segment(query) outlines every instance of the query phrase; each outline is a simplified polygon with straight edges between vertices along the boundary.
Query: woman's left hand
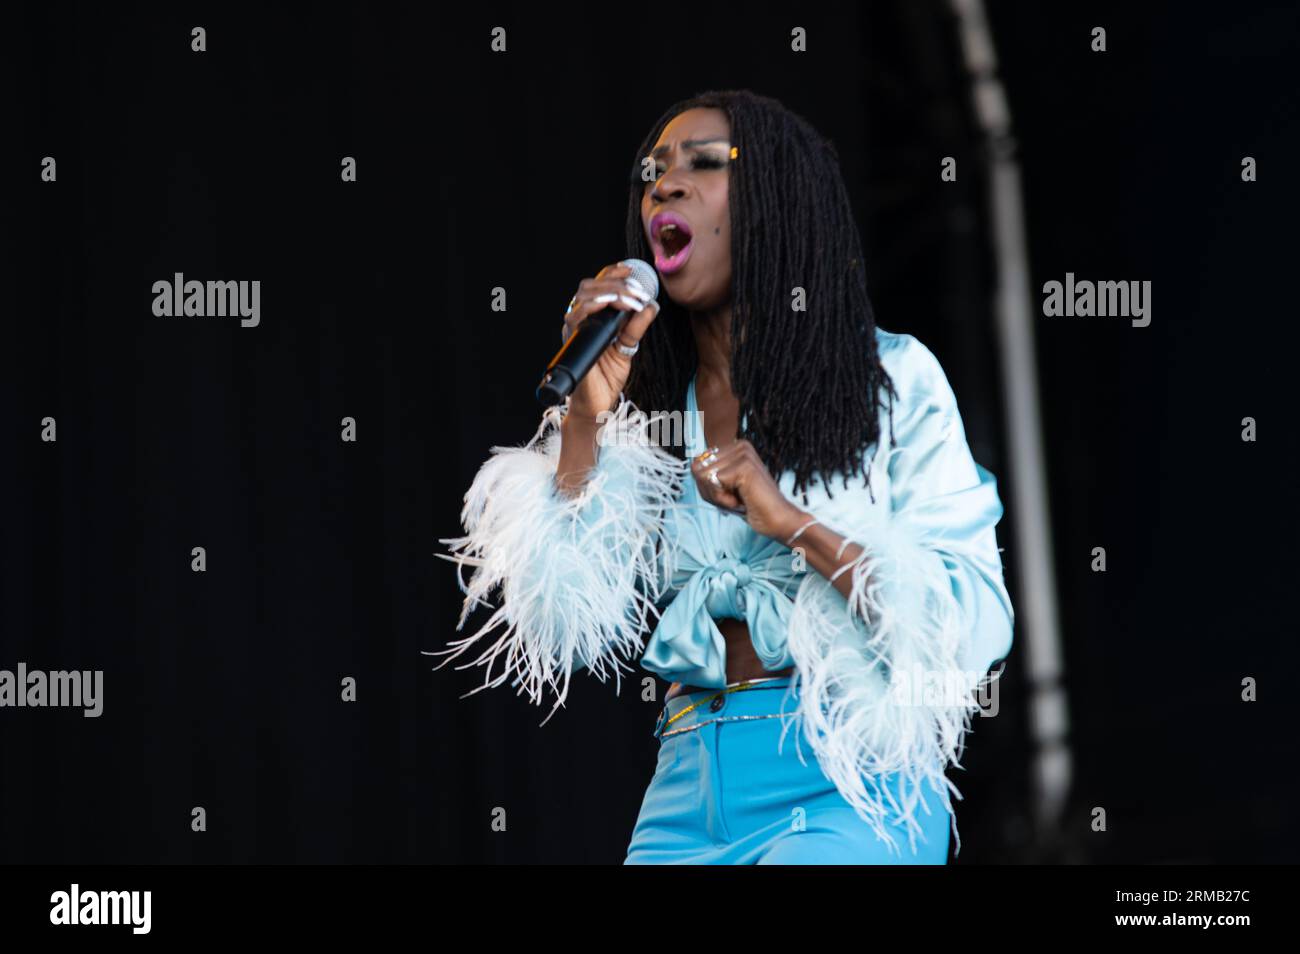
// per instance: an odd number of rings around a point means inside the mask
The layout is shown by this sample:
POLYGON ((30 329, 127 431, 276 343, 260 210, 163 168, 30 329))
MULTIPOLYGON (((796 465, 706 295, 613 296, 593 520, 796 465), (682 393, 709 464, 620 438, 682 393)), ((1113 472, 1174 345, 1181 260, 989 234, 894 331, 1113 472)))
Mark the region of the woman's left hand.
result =
POLYGON ((749 441, 741 439, 721 449, 712 448, 692 460, 691 470, 702 498, 722 509, 742 515, 756 533, 783 542, 809 517, 786 497, 749 441), (712 477, 716 473, 717 483, 712 477))

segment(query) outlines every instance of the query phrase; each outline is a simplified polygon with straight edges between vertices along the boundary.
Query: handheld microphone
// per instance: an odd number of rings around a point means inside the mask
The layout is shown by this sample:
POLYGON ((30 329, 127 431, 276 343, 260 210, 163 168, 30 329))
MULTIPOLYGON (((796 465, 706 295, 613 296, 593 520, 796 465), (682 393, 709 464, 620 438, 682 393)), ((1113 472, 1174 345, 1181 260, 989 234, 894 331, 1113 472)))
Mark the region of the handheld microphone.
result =
MULTIPOLYGON (((538 400, 546 406, 563 402, 595 364, 603 352, 613 341, 633 312, 625 310, 614 311, 617 302, 611 302, 605 309, 590 315, 580 323, 549 364, 536 393, 538 400)), ((653 267, 640 259, 631 258, 621 261, 631 269, 628 280, 634 281, 653 298, 657 298, 659 287, 658 275, 653 267)))

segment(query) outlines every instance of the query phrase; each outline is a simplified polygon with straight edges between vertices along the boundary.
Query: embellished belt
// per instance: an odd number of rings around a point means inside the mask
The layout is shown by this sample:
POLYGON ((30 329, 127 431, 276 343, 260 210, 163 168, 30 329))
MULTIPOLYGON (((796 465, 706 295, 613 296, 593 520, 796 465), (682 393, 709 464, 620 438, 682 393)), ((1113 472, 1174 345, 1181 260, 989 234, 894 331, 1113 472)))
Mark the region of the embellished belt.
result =
POLYGON ((662 739, 694 730, 714 722, 775 718, 794 715, 791 711, 768 711, 772 705, 732 699, 732 694, 762 690, 786 690, 791 682, 791 676, 772 677, 744 680, 731 684, 720 690, 705 690, 677 695, 667 701, 660 713, 654 732, 655 737, 662 739))

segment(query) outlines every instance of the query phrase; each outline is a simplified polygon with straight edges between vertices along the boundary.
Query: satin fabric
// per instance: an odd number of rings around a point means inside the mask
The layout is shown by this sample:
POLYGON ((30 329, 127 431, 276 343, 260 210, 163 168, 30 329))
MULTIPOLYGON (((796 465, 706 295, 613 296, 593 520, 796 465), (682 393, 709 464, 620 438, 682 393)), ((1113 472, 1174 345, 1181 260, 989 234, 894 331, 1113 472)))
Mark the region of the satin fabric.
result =
MULTIPOLYGON (((847 489, 838 474, 829 493, 821 480, 808 490, 807 502, 794 493, 794 473, 783 474, 778 482, 785 494, 836 532, 870 546, 871 528, 887 516, 906 523, 931 542, 936 576, 947 568, 968 623, 969 638, 962 646, 962 662, 970 670, 985 671, 1010 650, 1012 605, 1005 589, 994 529, 1003 512, 994 476, 973 460, 950 386, 933 354, 913 336, 876 329, 880 360, 900 393, 893 405, 893 444, 887 404, 881 416, 881 439, 873 449, 870 488, 860 473, 847 489)), ((673 541, 675 565, 659 603, 662 615, 646 645, 641 665, 668 681, 703 687, 726 686, 725 641, 714 619, 732 618, 746 621, 757 656, 769 672, 793 665, 785 637, 796 591, 811 569, 781 542, 755 534, 741 516, 724 512, 701 498, 692 476, 688 474, 679 500, 666 517, 665 537, 673 541)), ((693 378, 687 392, 684 431, 688 458, 705 450, 693 378)))

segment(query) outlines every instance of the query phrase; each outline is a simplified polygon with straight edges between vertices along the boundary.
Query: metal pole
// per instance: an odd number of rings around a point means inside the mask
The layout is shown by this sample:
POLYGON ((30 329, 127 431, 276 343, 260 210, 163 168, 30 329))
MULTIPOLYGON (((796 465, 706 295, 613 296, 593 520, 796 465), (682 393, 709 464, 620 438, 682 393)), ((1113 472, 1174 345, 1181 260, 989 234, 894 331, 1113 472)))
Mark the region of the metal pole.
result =
POLYGON ((1067 693, 1060 682, 1063 666, 1041 423, 1039 418, 1032 301, 1019 168, 1005 90, 997 74, 996 56, 982 0, 949 0, 957 19, 977 117, 990 148, 989 182, 992 229, 997 271, 996 324, 1005 398, 1004 406, 1011 474, 1019 586, 1018 637, 1023 642, 1029 692, 1029 726, 1034 749, 1034 816, 1040 834, 1056 828, 1073 780, 1067 693))

